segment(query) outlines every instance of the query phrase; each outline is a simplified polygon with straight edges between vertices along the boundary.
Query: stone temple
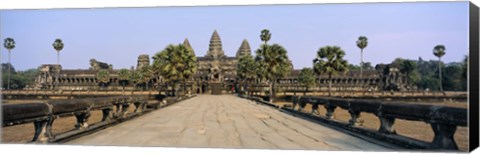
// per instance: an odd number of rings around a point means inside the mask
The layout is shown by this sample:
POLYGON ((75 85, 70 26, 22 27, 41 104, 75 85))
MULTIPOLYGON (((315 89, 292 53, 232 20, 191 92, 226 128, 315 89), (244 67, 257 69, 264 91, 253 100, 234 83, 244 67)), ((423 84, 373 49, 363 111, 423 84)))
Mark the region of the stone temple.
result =
MULTIPOLYGON (((236 69, 237 61, 241 56, 253 54, 246 38, 242 41, 239 48, 234 56, 230 56, 226 55, 222 47, 222 42, 219 33, 215 30, 212 35, 209 44, 209 48, 205 56, 197 57, 197 73, 193 76, 193 81, 189 81, 189 86, 191 86, 193 92, 202 93, 225 93, 231 90, 233 85, 237 84, 236 69)), ((98 85, 96 75, 100 69, 104 69, 109 71, 111 77, 107 89, 110 90, 121 90, 122 88, 117 73, 120 69, 115 69, 107 63, 91 59, 90 62, 91 67, 88 69, 62 69, 61 65, 47 64, 39 66, 39 73, 32 88, 37 89, 49 89, 72 90, 98 90, 98 85)), ((333 76, 333 90, 354 91, 366 88, 370 90, 383 90, 390 86, 394 85, 400 87, 405 84, 405 76, 401 74, 393 68, 386 68, 387 69, 394 70, 385 76, 384 71, 370 70, 365 70, 361 78, 358 71, 351 71, 344 75, 333 76)), ((285 89, 290 89, 296 86, 302 86, 298 82, 298 77, 300 70, 291 69, 293 70, 287 77, 277 80, 277 85, 285 89)), ((131 71, 139 70, 144 67, 151 64, 149 55, 139 55, 136 68, 130 68, 131 71)), ((148 82, 152 89, 161 89, 165 84, 160 76, 154 76, 148 82)), ((325 91, 328 84, 328 79, 326 75, 322 75, 316 78, 317 87, 325 91)), ((129 82, 125 89, 135 89, 137 84, 129 82)), ((191 46, 187 38, 183 43, 186 47, 195 51, 191 46)))

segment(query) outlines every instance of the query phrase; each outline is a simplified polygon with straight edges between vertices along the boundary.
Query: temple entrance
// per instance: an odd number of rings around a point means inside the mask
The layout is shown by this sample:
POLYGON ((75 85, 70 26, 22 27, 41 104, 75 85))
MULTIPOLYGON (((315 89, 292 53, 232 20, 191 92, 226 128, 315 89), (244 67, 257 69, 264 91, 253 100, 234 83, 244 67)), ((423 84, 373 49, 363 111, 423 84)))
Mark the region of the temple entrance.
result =
POLYGON ((211 94, 216 95, 221 95, 223 90, 222 85, 222 83, 211 83, 211 89, 212 87, 211 94))

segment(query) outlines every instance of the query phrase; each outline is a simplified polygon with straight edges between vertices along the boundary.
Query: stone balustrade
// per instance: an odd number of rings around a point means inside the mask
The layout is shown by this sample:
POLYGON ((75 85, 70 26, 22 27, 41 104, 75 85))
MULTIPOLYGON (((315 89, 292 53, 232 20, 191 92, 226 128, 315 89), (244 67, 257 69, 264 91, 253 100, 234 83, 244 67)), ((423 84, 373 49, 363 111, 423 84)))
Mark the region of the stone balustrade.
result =
POLYGON ((31 142, 45 143, 48 142, 59 142, 84 133, 88 131, 91 131, 124 121, 151 111, 158 108, 167 106, 185 99, 190 98, 194 96, 187 96, 180 98, 165 98, 163 97, 154 101, 148 102, 148 98, 144 96, 116 96, 112 97, 106 97, 79 99, 55 100, 39 103, 9 104, 2 104, 2 116, 3 120, 2 127, 6 127, 28 123, 34 123, 34 135, 31 142), (71 117, 74 116, 76 120, 75 129, 55 135, 52 132, 52 127, 56 119, 67 117, 71 117), (92 111, 99 111, 103 112, 101 121, 92 125, 87 124, 92 111), (129 107, 134 107, 133 112, 129 113, 129 107))
POLYGON ((408 148, 419 149, 437 149, 458 150, 458 147, 453 137, 456 131, 457 127, 465 127, 468 125, 467 112, 468 109, 433 105, 427 105, 399 102, 392 102, 369 100, 350 99, 340 98, 330 98, 307 96, 298 96, 292 97, 292 104, 281 107, 275 104, 271 104, 259 97, 240 96, 242 97, 268 105, 279 109, 285 112, 312 120, 330 124, 348 131, 364 135, 386 142, 408 148), (430 124, 435 136, 432 142, 428 142, 422 141, 397 134, 394 127, 396 118, 411 121, 421 121, 430 124), (381 126, 376 130, 369 129, 358 127, 361 123, 366 122, 360 117, 361 113, 370 113, 378 117, 381 126), (347 110, 350 114, 350 119, 347 123, 334 120, 334 113, 337 108, 347 110), (326 109, 325 117, 317 116, 312 113, 303 112, 307 104, 311 104, 312 111, 317 110, 321 105, 326 109))

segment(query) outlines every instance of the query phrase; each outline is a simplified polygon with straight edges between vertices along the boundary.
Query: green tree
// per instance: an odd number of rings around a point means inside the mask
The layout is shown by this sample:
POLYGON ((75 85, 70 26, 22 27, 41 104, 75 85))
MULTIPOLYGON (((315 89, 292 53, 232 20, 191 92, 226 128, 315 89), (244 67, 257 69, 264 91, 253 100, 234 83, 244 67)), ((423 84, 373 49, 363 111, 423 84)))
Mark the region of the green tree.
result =
POLYGON ((184 90, 186 93, 186 82, 188 79, 192 79, 192 78, 195 74, 197 71, 197 58, 192 48, 183 47, 186 49, 180 50, 184 52, 183 55, 184 55, 183 60, 185 64, 185 68, 184 68, 182 73, 183 73, 185 78, 183 80, 184 90))
POLYGON ((261 40, 265 43, 263 44, 267 44, 267 43, 271 38, 271 34, 268 29, 263 29, 261 32, 260 39, 261 37, 261 40))
POLYGON ((465 91, 467 90, 468 76, 468 58, 470 57, 466 56, 465 57, 462 63, 462 76, 463 82, 462 81, 463 88, 461 88, 465 91))
MULTIPOLYGON (((237 64, 237 77, 241 80, 242 80, 245 85, 246 83, 246 87, 248 87, 248 83, 253 79, 256 77, 256 72, 255 70, 256 66, 254 58, 250 55, 246 55, 240 57, 237 64)), ((248 90, 246 90, 247 92, 248 95, 248 90)))
POLYGON ((140 71, 140 82, 144 84, 144 88, 147 90, 151 89, 149 87, 149 83, 151 79, 154 75, 154 71, 152 67, 148 65, 146 66, 144 66, 140 71))
POLYGON ((139 71, 135 71, 133 70, 131 71, 130 72, 130 76, 129 78, 132 83, 133 83, 135 88, 137 88, 138 85, 141 81, 141 77, 139 71))
POLYGON ((441 57, 443 57, 446 53, 445 51, 446 49, 444 45, 438 45, 434 47, 433 52, 434 55, 439 58, 438 63, 439 78, 440 82, 440 91, 444 92, 443 91, 442 77, 441 62, 441 57))
POLYGON ((122 85, 122 92, 124 92, 126 84, 129 82, 130 78, 131 75, 129 70, 127 69, 121 69, 118 73, 118 80, 121 85, 122 85))
POLYGON ((348 70, 348 65, 347 61, 343 59, 345 53, 340 47, 334 46, 327 46, 320 48, 317 52, 317 56, 313 61, 313 65, 314 71, 317 75, 324 74, 328 74, 329 80, 329 96, 331 96, 332 75, 336 75, 339 73, 346 73, 348 70))
POLYGON ((4 45, 3 43, 4 47, 8 50, 8 62, 10 65, 7 66, 9 66, 8 71, 7 88, 8 89, 10 89, 10 84, 11 74, 10 70, 11 63, 10 58, 11 50, 14 49, 16 44, 13 38, 7 37, 9 38, 4 39, 4 45))
POLYGON ((407 85, 409 85, 416 82, 416 81, 415 77, 411 76, 414 71, 416 70, 417 66, 416 62, 415 62, 411 60, 405 60, 400 64, 400 68, 399 68, 402 73, 406 73, 405 74, 407 78, 407 85))
POLYGON ((463 64, 459 62, 451 62, 453 63, 448 63, 445 68, 445 74, 449 74, 443 77, 443 81, 444 89, 448 91, 465 91, 466 89, 464 83, 465 78, 463 76, 463 64))
POLYGON ((290 61, 288 57, 287 52, 283 47, 277 44, 270 45, 264 44, 260 48, 256 50, 256 61, 262 69, 260 71, 265 71, 262 77, 265 77, 269 82, 269 87, 270 103, 273 103, 274 99, 274 89, 275 83, 277 78, 285 77, 291 70, 291 66, 290 61))
MULTIPOLYGON (((13 89, 22 89, 27 87, 28 86, 32 86, 38 73, 38 69, 30 69, 23 71, 16 71, 14 67, 15 66, 9 66, 8 67, 9 63, 2 63, 1 77, 2 79, 7 78, 8 74, 7 73, 9 70, 11 73, 11 79, 10 88, 13 89)), ((1 87, 6 88, 8 83, 3 81, 1 87)))
POLYGON ((309 68, 303 68, 300 73, 300 74, 298 78, 299 82, 303 84, 305 87, 304 95, 306 95, 306 92, 308 92, 308 88, 315 85, 315 75, 313 69, 309 68))
POLYGON ((97 82, 102 86, 100 87, 105 88, 105 86, 109 83, 110 79, 110 75, 109 71, 108 71, 104 69, 103 69, 99 71, 98 72, 96 76, 97 80, 97 82))
POLYGON ((360 36, 356 42, 358 48, 359 47, 361 50, 361 62, 360 67, 361 65, 360 70, 360 78, 362 78, 363 74, 363 68, 364 64, 363 59, 363 52, 364 48, 366 48, 368 44, 368 38, 364 36, 360 36))
POLYGON ((57 38, 52 45, 53 45, 54 48, 57 52, 57 64, 60 65, 59 60, 60 62, 60 51, 64 48, 64 44, 61 39, 59 39, 57 38))
POLYGON ((180 44, 178 45, 168 45, 165 49, 160 52, 156 53, 153 57, 154 60, 153 65, 155 72, 157 72, 168 82, 172 83, 172 87, 174 88, 175 95, 177 97, 178 83, 182 81, 184 82, 184 90, 185 88, 185 81, 190 78, 195 74, 196 70, 196 57, 192 50, 187 48, 184 45, 180 44))

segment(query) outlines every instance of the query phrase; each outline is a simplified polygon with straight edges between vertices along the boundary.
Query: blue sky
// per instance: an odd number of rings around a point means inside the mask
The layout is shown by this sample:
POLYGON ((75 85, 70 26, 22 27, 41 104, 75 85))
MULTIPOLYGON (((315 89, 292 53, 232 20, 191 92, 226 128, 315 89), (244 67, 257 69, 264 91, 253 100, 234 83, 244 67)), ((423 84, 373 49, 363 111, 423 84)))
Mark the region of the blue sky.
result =
MULTIPOLYGON (((136 65, 138 55, 145 54, 152 56, 163 49, 169 44, 177 44, 188 38, 198 57, 205 55, 212 32, 217 29, 222 40, 225 53, 229 56, 234 56, 243 39, 247 39, 253 51, 262 43, 259 37, 260 31, 265 28, 271 30, 272 38, 269 43, 278 43, 285 47, 296 69, 310 67, 317 50, 321 47, 328 45, 340 46, 346 53, 345 58, 351 63, 356 64, 360 63, 360 51, 355 42, 360 35, 368 36, 369 44, 365 51, 364 60, 373 64, 388 63, 398 57, 410 59, 436 59, 431 52, 436 44, 445 44, 447 53, 442 59, 447 62, 460 61, 468 54, 468 2, 426 2, 422 3, 390 3, 344 4, 286 5, 236 6, 184 7, 126 8, 29 10, 0 10, 0 38, 12 37, 16 42, 16 48, 12 50, 12 63, 17 70, 36 68, 42 64, 56 64, 56 52, 51 45, 56 38, 61 38, 65 43, 60 62, 65 69, 87 69, 91 58, 113 64, 114 68, 129 68, 136 65)), ((2 46, 1 53, 1 61, 6 63, 8 54, 2 46)))

